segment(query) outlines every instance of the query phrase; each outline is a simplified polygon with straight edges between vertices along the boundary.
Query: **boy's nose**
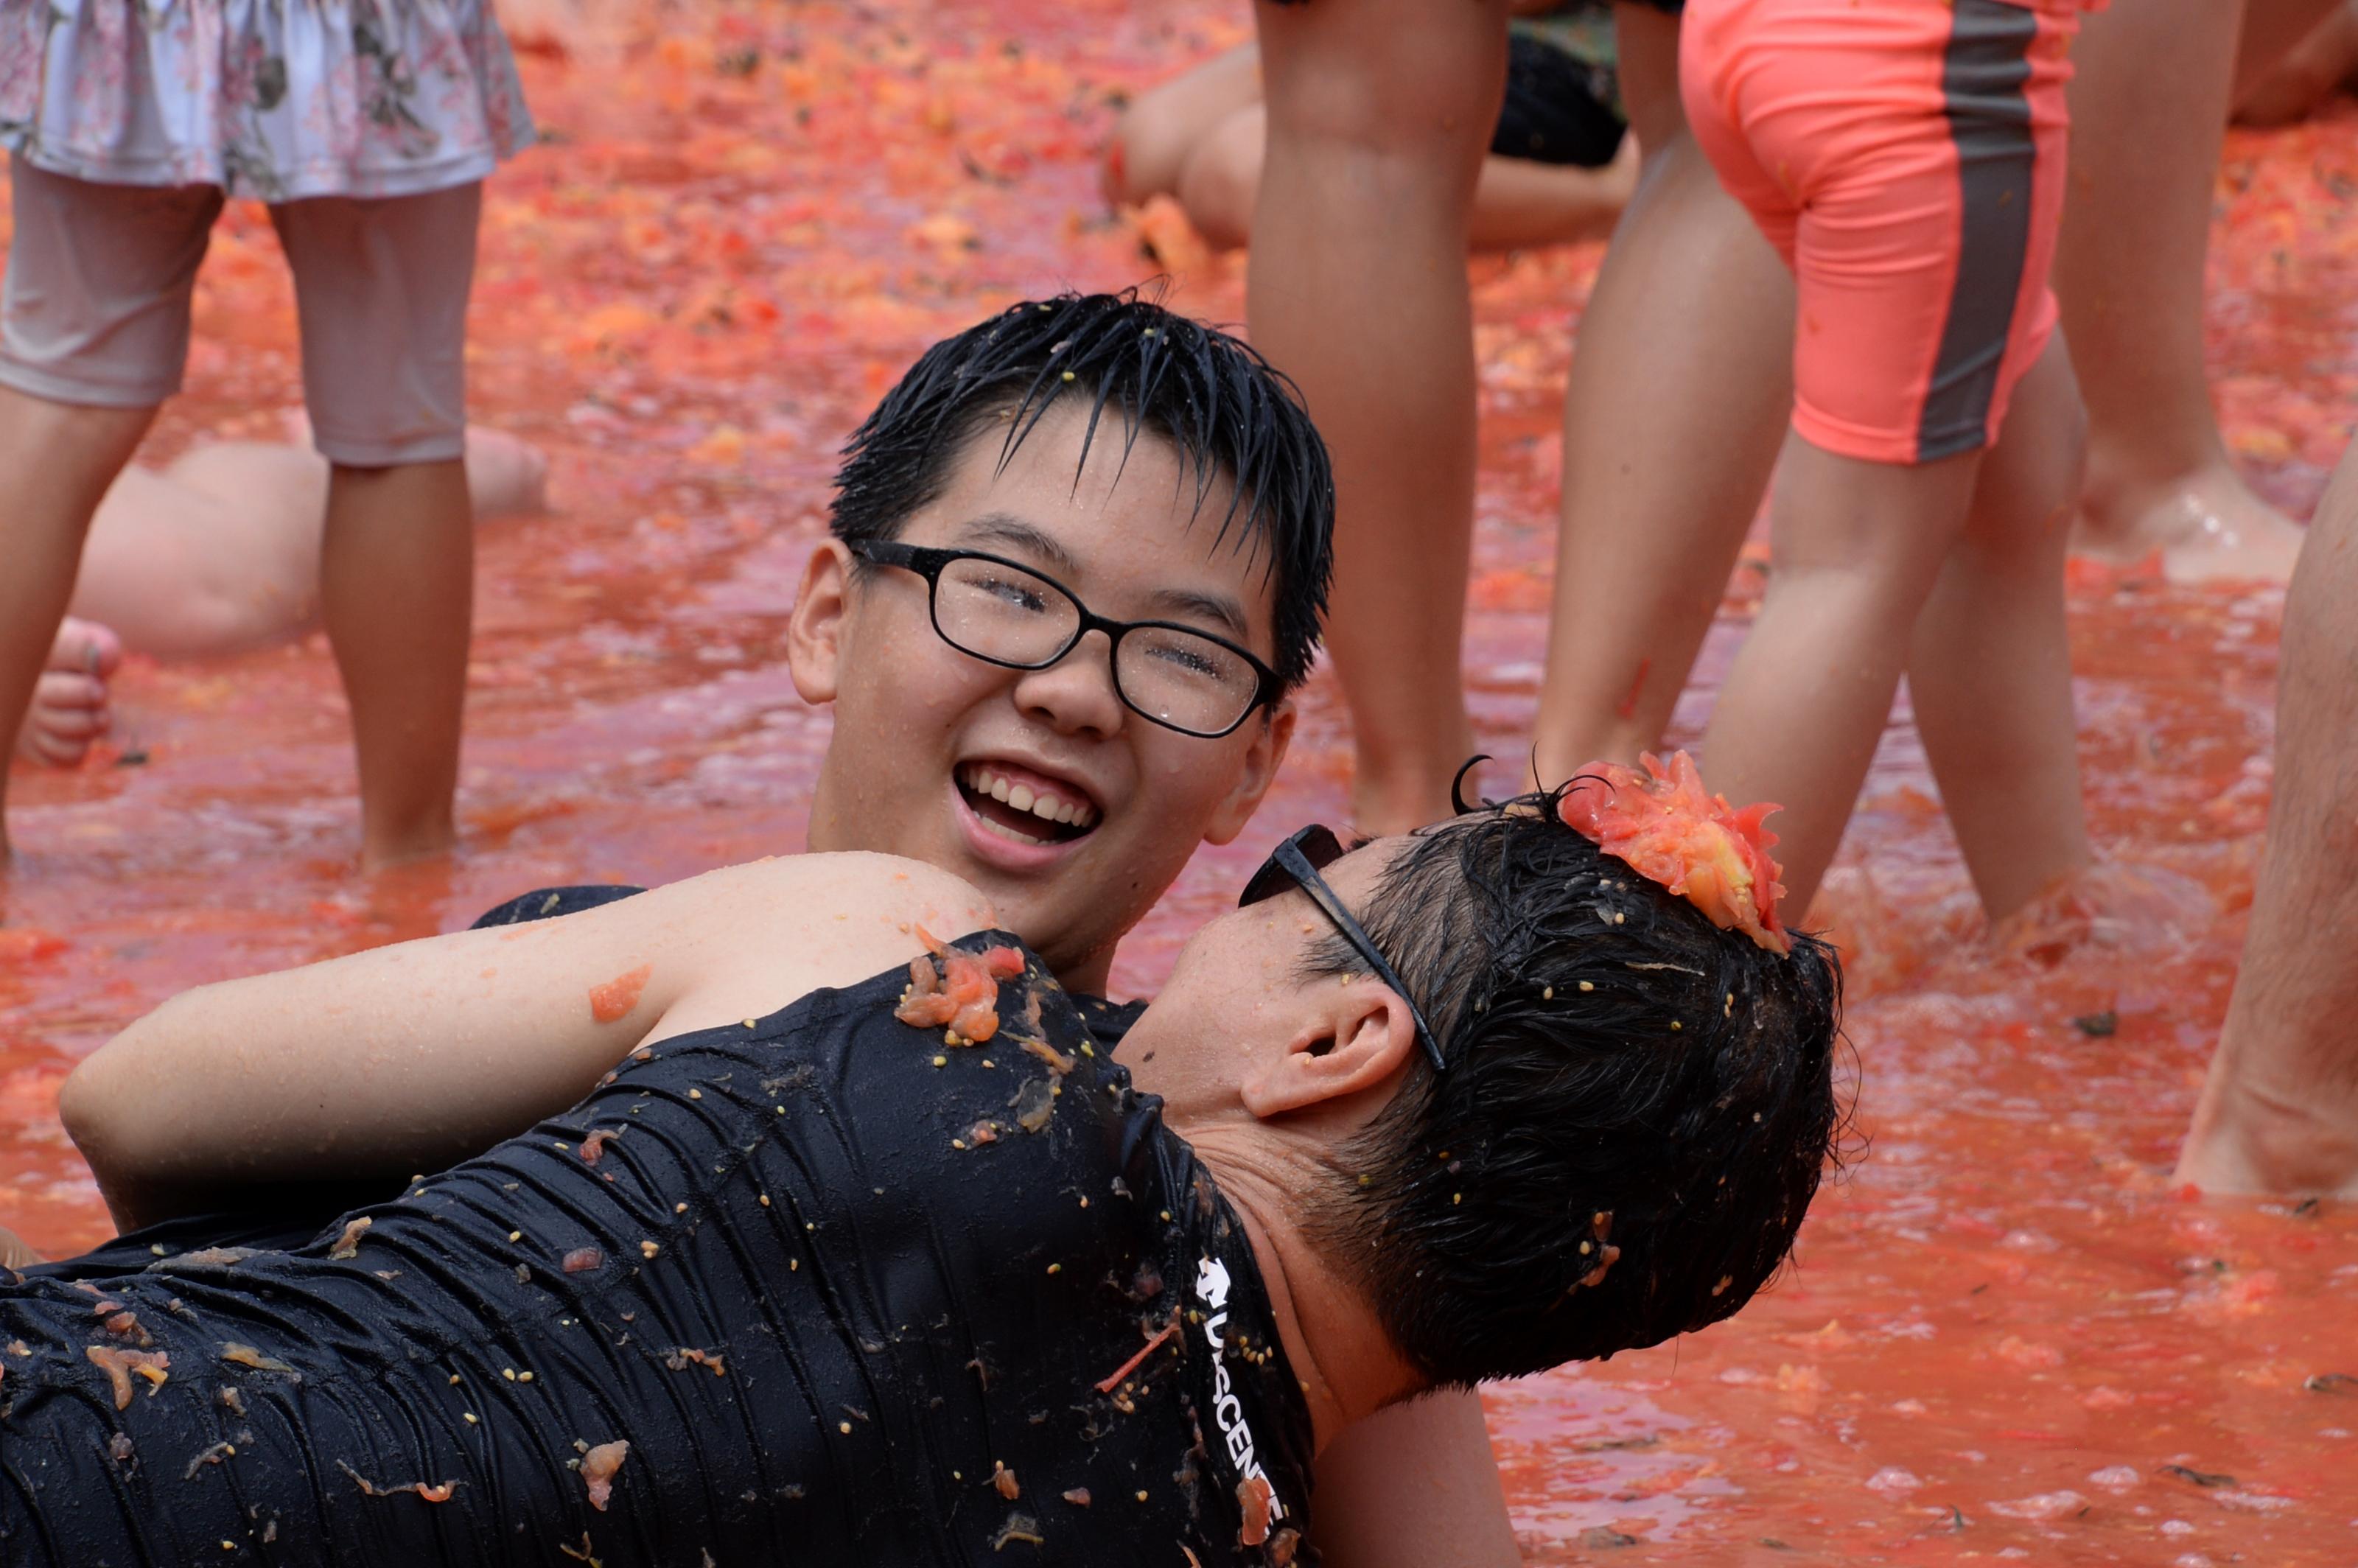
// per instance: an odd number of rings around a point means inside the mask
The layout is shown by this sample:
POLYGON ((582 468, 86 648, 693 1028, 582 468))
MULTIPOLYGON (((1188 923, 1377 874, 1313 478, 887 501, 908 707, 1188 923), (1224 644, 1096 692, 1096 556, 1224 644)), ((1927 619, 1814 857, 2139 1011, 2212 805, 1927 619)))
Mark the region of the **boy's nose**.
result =
POLYGON ((1113 681, 1110 641, 1103 632, 1089 631, 1058 663, 1042 669, 1020 672, 1011 696, 1020 710, 1062 733, 1085 733, 1109 737, 1120 731, 1128 718, 1113 681))

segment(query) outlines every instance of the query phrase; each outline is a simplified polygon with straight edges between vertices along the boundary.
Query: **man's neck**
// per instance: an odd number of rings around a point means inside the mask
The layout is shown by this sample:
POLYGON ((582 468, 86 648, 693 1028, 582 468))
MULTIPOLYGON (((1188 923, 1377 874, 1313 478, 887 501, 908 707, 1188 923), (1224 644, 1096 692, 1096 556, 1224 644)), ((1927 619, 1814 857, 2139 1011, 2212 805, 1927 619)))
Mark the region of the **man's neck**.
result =
POLYGON ((1378 1317, 1359 1289, 1335 1270, 1303 1233, 1300 1221, 1301 1194, 1330 1177, 1296 1151, 1271 1147, 1262 1140, 1223 1125, 1201 1129, 1188 1140, 1240 1220, 1254 1253, 1281 1341, 1312 1415, 1315 1446, 1322 1448, 1346 1427, 1417 1390, 1418 1381, 1395 1351, 1378 1317))

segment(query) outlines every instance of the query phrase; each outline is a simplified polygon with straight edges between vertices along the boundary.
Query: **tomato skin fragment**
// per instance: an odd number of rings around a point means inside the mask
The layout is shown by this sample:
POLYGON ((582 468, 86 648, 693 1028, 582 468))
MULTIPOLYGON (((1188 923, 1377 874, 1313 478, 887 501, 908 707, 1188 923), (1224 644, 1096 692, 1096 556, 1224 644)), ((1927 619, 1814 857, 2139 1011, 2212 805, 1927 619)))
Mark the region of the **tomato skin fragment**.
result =
POLYGON ((222 1346, 221 1357, 225 1361, 256 1369, 287 1373, 294 1373, 297 1370, 287 1363, 263 1354, 253 1346, 234 1342, 226 1342, 222 1346))
POLYGON ((373 1217, 362 1216, 348 1222, 338 1240, 330 1250, 329 1258, 335 1260, 350 1260, 356 1256, 360 1238, 363 1233, 373 1226, 373 1217))
POLYGON ((1244 1515, 1239 1539, 1243 1546, 1259 1546, 1268 1540, 1272 1488, 1264 1476, 1250 1476, 1238 1483, 1237 1496, 1244 1515))
POLYGON ((135 1372, 158 1386, 168 1379, 168 1353, 158 1351, 122 1350, 102 1346, 86 1346, 86 1358, 108 1375, 114 1406, 119 1411, 127 1409, 133 1394, 132 1376, 135 1372))
POLYGON ((588 1490, 588 1499, 592 1507, 600 1511, 606 1510, 612 1491, 613 1478, 629 1454, 631 1444, 625 1440, 616 1440, 590 1448, 582 1458, 580 1471, 588 1490))
POLYGON ((591 987, 588 994, 593 1021, 601 1024, 615 1022, 628 1015, 639 1002, 652 973, 651 964, 643 964, 600 985, 591 987))
POLYGON ((905 1024, 927 1030, 947 1026, 950 1044, 976 1045, 988 1042, 997 1034, 1001 1021, 995 1008, 1001 978, 1011 979, 1024 972, 1023 957, 1017 949, 998 946, 979 956, 945 946, 918 925, 914 932, 932 951, 911 961, 911 982, 895 1011, 895 1018, 905 1024))

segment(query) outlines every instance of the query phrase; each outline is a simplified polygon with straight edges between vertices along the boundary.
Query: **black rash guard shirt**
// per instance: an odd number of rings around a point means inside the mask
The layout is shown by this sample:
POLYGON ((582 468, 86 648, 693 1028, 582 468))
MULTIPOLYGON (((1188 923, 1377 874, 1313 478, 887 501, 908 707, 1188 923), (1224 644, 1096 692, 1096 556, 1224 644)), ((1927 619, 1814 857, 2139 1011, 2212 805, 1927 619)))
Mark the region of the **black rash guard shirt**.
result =
MULTIPOLYGON (((1092 1042, 1075 1006, 1028 955, 1025 974, 1001 985, 1000 1034, 968 1049, 894 1019, 907 971, 813 995, 768 1018, 672 1039, 637 1053, 576 1109, 285 1250, 218 1249, 153 1258, 144 1231, 113 1244, 138 1271, 39 1270, 0 1286, 0 1559, 14 1568, 208 1563, 660 1564, 1263 1563, 1305 1561, 1312 1431, 1244 1231, 1188 1147, 1092 1042), (103 1363, 125 1350, 169 1359, 115 1376, 103 1363), (630 1444, 601 1498, 590 1485, 621 1441, 630 1444)), ((985 933, 957 946, 1016 945, 985 933)))

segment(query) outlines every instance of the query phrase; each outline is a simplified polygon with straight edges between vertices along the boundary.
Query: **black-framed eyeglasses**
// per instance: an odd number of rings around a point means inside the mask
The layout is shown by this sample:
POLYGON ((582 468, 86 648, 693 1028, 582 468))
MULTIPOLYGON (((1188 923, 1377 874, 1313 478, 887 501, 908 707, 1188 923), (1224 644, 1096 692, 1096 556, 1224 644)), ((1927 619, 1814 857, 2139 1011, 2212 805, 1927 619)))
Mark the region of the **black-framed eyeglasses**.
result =
POLYGON ((1260 707, 1276 702, 1283 692, 1277 674, 1250 652, 1211 633, 1170 622, 1118 622, 1091 612, 1069 589, 1034 569, 982 551, 912 546, 890 541, 851 541, 851 552, 868 561, 908 569, 927 579, 933 626, 942 640, 968 655, 1004 667, 1031 670, 1055 665, 1092 630, 1109 638, 1114 690, 1126 708, 1158 725, 1201 739, 1231 734, 1260 707))
POLYGON ((1279 843, 1244 887, 1238 907, 1248 907, 1283 892, 1288 885, 1298 886, 1325 915, 1374 973, 1400 997, 1410 1011, 1418 1038, 1436 1072, 1444 1070, 1446 1064, 1438 1043, 1410 990, 1319 872, 1347 853, 1331 828, 1315 824, 1301 828, 1279 843))

